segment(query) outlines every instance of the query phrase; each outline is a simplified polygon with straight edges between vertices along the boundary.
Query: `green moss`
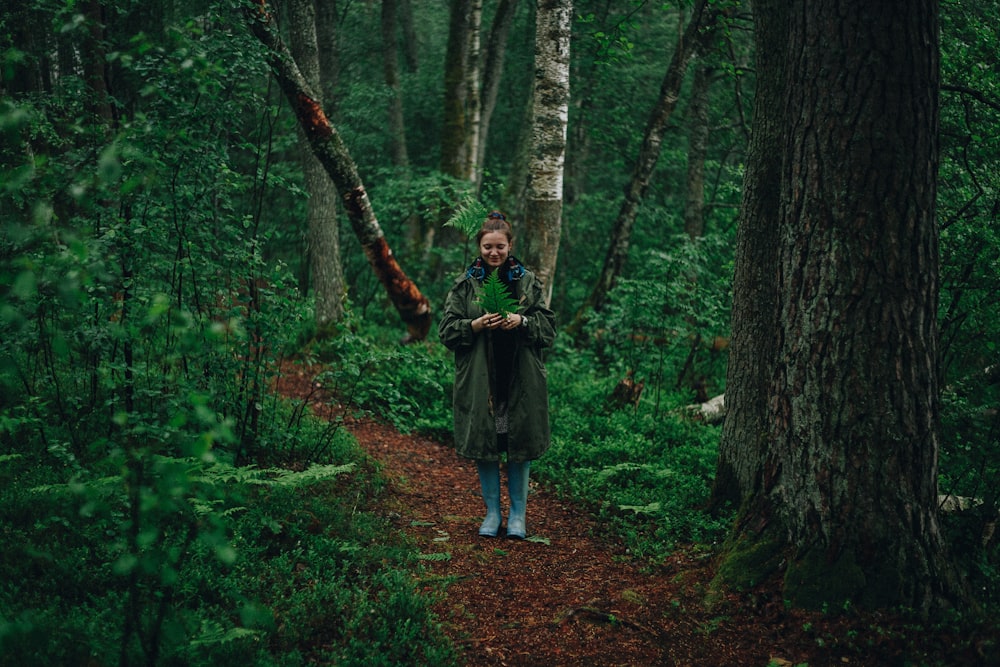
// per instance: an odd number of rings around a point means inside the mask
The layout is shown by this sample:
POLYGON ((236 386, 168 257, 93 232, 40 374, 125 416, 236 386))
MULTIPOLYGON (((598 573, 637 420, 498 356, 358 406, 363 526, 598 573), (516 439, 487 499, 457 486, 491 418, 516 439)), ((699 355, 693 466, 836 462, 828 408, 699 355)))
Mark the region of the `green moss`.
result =
POLYGON ((736 541, 726 550, 712 586, 724 585, 740 590, 747 590, 760 583, 778 569, 782 554, 782 543, 766 533, 755 536, 743 536, 736 541))
POLYGON ((861 597, 866 589, 866 575, 855 559, 852 551, 846 550, 834 561, 830 562, 824 550, 816 548, 808 551, 801 557, 789 563, 785 573, 784 587, 785 597, 793 606, 805 609, 831 611, 844 608, 861 597))

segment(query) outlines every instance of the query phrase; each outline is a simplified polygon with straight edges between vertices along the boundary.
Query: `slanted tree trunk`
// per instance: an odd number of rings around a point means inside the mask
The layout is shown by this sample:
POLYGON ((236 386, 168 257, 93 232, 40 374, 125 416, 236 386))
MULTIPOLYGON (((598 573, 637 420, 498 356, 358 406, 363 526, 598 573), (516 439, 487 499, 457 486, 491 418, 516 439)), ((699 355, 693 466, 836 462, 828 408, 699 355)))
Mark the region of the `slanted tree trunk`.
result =
POLYGON ((405 167, 409 164, 407 148, 402 95, 399 77, 398 52, 396 36, 397 28, 397 0, 383 0, 381 8, 381 31, 383 46, 383 70, 385 82, 391 96, 388 122, 391 138, 392 161, 394 166, 405 167))
POLYGON ((569 98, 570 37, 572 17, 572 0, 538 0, 536 20, 534 106, 528 192, 525 211, 524 232, 520 241, 525 260, 531 265, 544 286, 546 303, 550 302, 557 259, 561 228, 562 194, 569 98))
POLYGON ((621 206, 613 228, 611 239, 601 272, 587 300, 578 313, 572 328, 579 329, 588 309, 600 310, 626 262, 630 245, 630 238, 639 207, 644 197, 659 157, 663 138, 669 120, 676 106, 688 66, 710 34, 709 26, 715 21, 715 14, 708 10, 708 0, 698 0, 695 4, 688 24, 678 42, 662 84, 657 102, 648 120, 641 147, 621 206))
POLYGON ((529 92, 524 104, 515 153, 502 195, 501 208, 514 221, 523 220, 524 216, 526 193, 529 176, 529 169, 532 144, 532 122, 534 106, 534 99, 533 92, 529 92))
MULTIPOLYGON (((346 292, 340 254, 335 188, 323 166, 310 149, 308 139, 300 126, 299 134, 300 154, 307 196, 307 254, 310 280, 315 304, 315 320, 317 335, 322 336, 343 318, 346 292)), ((312 0, 291 0, 288 4, 290 50, 303 76, 317 95, 322 90, 317 27, 317 12, 312 0)))
POLYGON ((490 124, 496 104, 506 50, 507 41, 513 21, 518 0, 500 0, 493 21, 483 60, 480 113, 477 147, 473 168, 474 180, 481 187, 490 124))
POLYGON ((750 446, 759 455, 760 488, 744 502, 731 552, 719 571, 725 576, 746 576, 748 562, 765 562, 783 573, 783 597, 798 607, 839 609, 848 604, 867 608, 908 607, 927 613, 969 598, 947 559, 937 517, 938 391, 937 308, 938 286, 937 231, 934 216, 938 154, 938 8, 936 0, 872 4, 864 0, 839 0, 826 2, 793 2, 788 11, 787 77, 782 106, 764 112, 781 118, 778 261, 779 328, 765 447, 750 446))
POLYGON ((271 52, 270 64, 280 87, 288 99, 309 140, 311 148, 335 184, 342 198, 352 227, 375 273, 408 329, 404 342, 423 340, 429 331, 431 323, 431 311, 429 301, 400 267, 386 241, 352 157, 339 134, 326 117, 317 95, 303 77, 284 43, 277 35, 265 2, 260 0, 254 8, 247 10, 250 27, 254 34, 271 52))

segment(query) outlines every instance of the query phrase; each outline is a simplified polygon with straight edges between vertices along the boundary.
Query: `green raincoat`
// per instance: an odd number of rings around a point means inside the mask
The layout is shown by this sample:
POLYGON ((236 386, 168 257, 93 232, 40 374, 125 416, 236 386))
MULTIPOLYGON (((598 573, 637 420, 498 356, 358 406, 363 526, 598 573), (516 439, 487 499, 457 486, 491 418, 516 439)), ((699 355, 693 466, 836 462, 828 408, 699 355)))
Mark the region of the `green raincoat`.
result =
POLYGON ((491 350, 491 337, 495 335, 511 335, 514 339, 508 403, 507 457, 509 461, 527 461, 537 459, 548 449, 550 442, 547 378, 541 351, 553 343, 555 336, 554 313, 545 305, 542 289, 534 274, 525 269, 522 276, 510 283, 514 298, 519 301, 517 312, 528 319, 527 325, 509 333, 489 332, 473 333, 471 321, 486 313, 475 301, 481 282, 467 273, 457 280, 448 293, 438 331, 441 342, 455 353, 455 378, 453 394, 454 439, 457 453, 463 457, 480 460, 499 460, 501 456, 494 413, 492 379, 495 375, 491 350))

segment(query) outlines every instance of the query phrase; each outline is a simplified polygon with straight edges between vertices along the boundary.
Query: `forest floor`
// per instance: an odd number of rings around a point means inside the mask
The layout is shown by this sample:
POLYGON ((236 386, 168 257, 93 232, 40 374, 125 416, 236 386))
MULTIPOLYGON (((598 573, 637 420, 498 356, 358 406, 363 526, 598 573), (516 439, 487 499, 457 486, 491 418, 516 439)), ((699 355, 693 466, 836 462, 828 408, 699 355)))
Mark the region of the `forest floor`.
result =
MULTIPOLYGON (((419 435, 406 435, 372 418, 350 419, 346 425, 369 455, 379 461, 390 482, 387 498, 379 509, 429 557, 421 583, 437 602, 433 609, 459 651, 463 666, 540 665, 551 667, 579 665, 738 667, 864 665, 989 665, 978 639, 929 630, 891 616, 863 614, 826 615, 785 608, 777 582, 767 582, 748 594, 709 594, 716 566, 712 554, 694 545, 680 546, 667 561, 656 565, 630 558, 625 547, 587 511, 532 480, 528 504, 528 541, 480 537, 477 533, 483 510, 475 468, 445 444, 419 435)), ((312 393, 310 371, 294 366, 284 375, 278 388, 285 396, 301 398, 312 395, 314 413, 328 417, 335 411, 312 393)))

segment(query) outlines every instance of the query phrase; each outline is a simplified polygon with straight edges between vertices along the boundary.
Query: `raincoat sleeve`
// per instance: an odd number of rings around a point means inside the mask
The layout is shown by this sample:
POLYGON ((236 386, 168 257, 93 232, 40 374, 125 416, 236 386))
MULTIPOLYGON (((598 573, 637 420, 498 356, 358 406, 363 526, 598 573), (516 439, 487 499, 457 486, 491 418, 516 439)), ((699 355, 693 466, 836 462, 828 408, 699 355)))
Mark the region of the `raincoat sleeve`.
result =
POLYGON ((473 290, 470 281, 466 279, 458 282, 453 286, 446 297, 442 318, 439 323, 438 330, 439 340, 451 351, 472 347, 476 337, 471 326, 471 321, 485 313, 474 303, 473 290))
POLYGON ((545 305, 543 290, 540 283, 532 273, 528 273, 524 278, 525 282, 521 305, 518 309, 518 313, 527 318, 528 323, 524 330, 525 342, 540 348, 547 348, 553 344, 556 334, 555 313, 545 305))

